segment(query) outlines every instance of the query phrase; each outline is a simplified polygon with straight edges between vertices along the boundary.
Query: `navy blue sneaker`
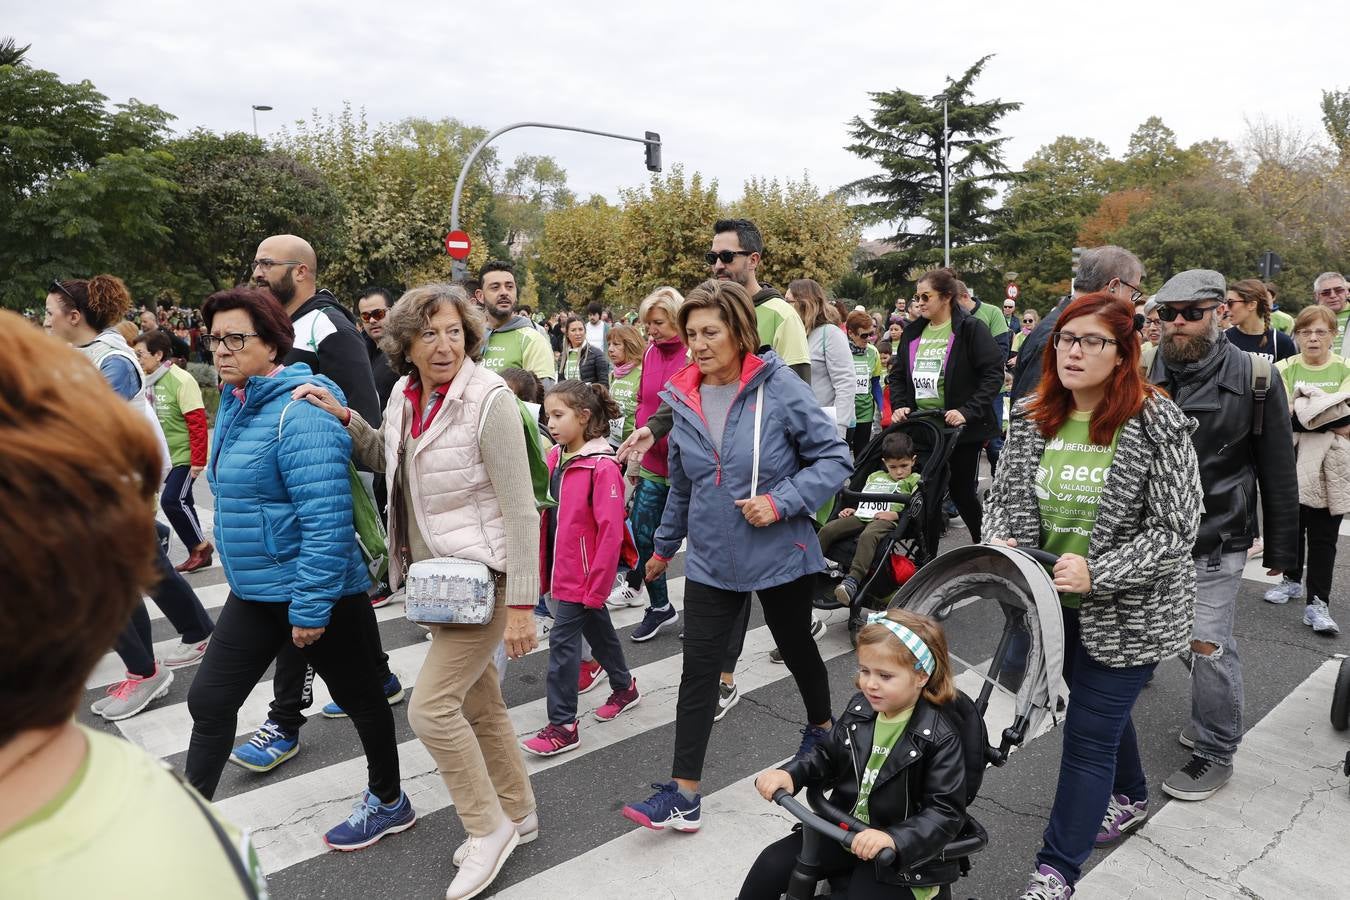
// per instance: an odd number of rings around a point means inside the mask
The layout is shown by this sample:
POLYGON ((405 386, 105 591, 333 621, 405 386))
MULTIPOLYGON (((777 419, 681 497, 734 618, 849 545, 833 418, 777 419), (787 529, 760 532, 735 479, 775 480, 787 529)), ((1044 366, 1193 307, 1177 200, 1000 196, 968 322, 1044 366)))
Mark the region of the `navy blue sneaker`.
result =
POLYGON ((404 831, 414 826, 417 820, 416 814, 406 793, 401 792, 397 802, 383 806, 374 795, 366 790, 354 806, 353 811, 347 820, 328 831, 324 837, 325 844, 332 849, 343 851, 351 851, 368 847, 387 835, 404 831))
POLYGON ((701 827, 701 795, 697 795, 691 800, 686 800, 680 793, 674 781, 663 784, 655 783, 650 785, 658 791, 645 801, 625 805, 622 812, 626 818, 649 829, 658 830, 672 829, 683 832, 696 832, 701 827))
POLYGON ((269 719, 263 724, 249 741, 235 748, 232 752, 230 760, 238 765, 255 772, 269 772, 298 753, 298 735, 287 734, 275 723, 269 719))
MULTIPOLYGON (((405 698, 405 691, 397 676, 391 673, 382 687, 389 705, 396 705, 405 698)), ((330 702, 322 708, 321 713, 325 718, 342 718, 348 715, 336 702, 330 702)))
POLYGON ((794 761, 801 760, 808 756, 815 748, 819 744, 825 741, 830 733, 830 729, 809 724, 799 731, 803 736, 800 746, 794 757, 794 761))
POLYGON ((647 609, 642 622, 630 633, 630 639, 636 642, 642 642, 654 638, 662 627, 678 620, 679 614, 671 604, 661 609, 647 609))

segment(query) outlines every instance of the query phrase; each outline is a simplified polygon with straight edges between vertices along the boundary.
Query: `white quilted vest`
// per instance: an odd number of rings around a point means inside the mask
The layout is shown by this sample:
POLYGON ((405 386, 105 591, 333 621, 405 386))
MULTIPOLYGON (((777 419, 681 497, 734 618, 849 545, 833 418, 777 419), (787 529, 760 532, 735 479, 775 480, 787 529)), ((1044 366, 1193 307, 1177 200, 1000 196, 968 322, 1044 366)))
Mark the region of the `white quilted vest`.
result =
MULTIPOLYGON (((404 459, 411 496, 410 517, 414 518, 428 546, 439 556, 452 556, 480 562, 499 572, 506 571, 505 527, 501 508, 485 467, 479 445, 479 427, 487 401, 508 389, 502 379, 467 358, 449 387, 441 408, 428 429, 421 434, 416 446, 404 459)), ((409 416, 417 414, 403 394, 408 378, 404 377, 395 386, 385 413, 386 484, 391 499, 397 490, 394 469, 400 443, 409 432, 409 416)), ((396 554, 391 553, 391 584, 397 586, 402 576, 396 554)), ((391 522, 395 533, 401 525, 391 522)))

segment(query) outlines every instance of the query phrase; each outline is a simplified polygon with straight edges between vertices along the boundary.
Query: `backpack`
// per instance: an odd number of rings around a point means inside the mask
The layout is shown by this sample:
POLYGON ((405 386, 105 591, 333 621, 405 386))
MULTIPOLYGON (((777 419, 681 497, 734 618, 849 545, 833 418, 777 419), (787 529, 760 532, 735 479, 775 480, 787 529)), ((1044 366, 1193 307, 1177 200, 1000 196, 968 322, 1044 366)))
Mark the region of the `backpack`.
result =
POLYGON ((1252 363, 1251 383, 1253 392, 1253 419, 1250 433, 1259 437, 1263 432, 1264 406, 1271 379, 1272 369, 1272 361, 1263 355, 1249 352, 1252 363))

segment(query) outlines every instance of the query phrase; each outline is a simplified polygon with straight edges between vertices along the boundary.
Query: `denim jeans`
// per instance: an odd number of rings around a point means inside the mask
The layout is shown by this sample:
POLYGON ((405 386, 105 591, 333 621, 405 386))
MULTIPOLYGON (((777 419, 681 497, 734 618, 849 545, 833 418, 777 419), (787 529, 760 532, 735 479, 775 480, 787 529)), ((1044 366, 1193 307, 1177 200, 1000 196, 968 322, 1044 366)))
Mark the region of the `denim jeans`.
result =
MULTIPOLYGON (((670 487, 645 478, 639 478, 633 493, 629 518, 634 541, 639 557, 637 565, 629 579, 628 584, 636 589, 645 575, 646 564, 654 553, 654 534, 660 524, 670 487)), ((647 584, 650 610, 666 609, 670 604, 667 586, 667 576, 663 574, 647 584)))
POLYGON ((632 683, 632 676, 628 670, 623 651, 606 607, 588 608, 579 603, 562 601, 556 603, 554 611, 555 622, 549 634, 549 658, 546 699, 549 721, 556 725, 567 725, 576 721, 577 713, 578 683, 583 637, 592 645, 596 657, 606 671, 612 691, 628 690, 632 683))
POLYGON ((1237 596, 1247 558, 1245 550, 1221 555, 1212 569, 1209 556, 1195 559, 1197 589, 1192 640, 1215 644, 1217 649, 1209 655, 1190 653, 1192 689, 1191 724, 1196 736, 1193 754, 1221 765, 1229 765, 1241 739, 1244 697, 1240 657, 1233 634, 1237 596))
POLYGON ((1071 687, 1056 796, 1036 862, 1056 868, 1071 885, 1077 881, 1083 864, 1092 852, 1111 794, 1121 794, 1133 801, 1147 800, 1146 779, 1130 714, 1139 694, 1151 676, 1157 664, 1116 668, 1108 667, 1091 658, 1081 641, 1077 610, 1065 608, 1064 612, 1065 638, 1065 677, 1071 687))

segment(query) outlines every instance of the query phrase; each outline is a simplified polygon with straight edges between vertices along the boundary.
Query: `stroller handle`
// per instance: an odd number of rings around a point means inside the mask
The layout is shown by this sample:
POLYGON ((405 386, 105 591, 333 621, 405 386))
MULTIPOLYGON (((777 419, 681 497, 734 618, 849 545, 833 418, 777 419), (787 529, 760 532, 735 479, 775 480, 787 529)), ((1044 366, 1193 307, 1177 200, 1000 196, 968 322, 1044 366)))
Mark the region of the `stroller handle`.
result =
POLYGON ((1035 548, 1025 547, 1018 547, 1012 548, 1025 554, 1041 564, 1053 567, 1060 559, 1059 555, 1035 548))
MULTIPOLYGON (((803 825, 823 836, 841 843, 846 847, 850 847, 857 833, 825 820, 784 790, 780 788, 773 796, 774 801, 801 821, 803 825)), ((895 864, 896 856, 894 849, 885 848, 876 855, 875 861, 889 868, 895 864)))

